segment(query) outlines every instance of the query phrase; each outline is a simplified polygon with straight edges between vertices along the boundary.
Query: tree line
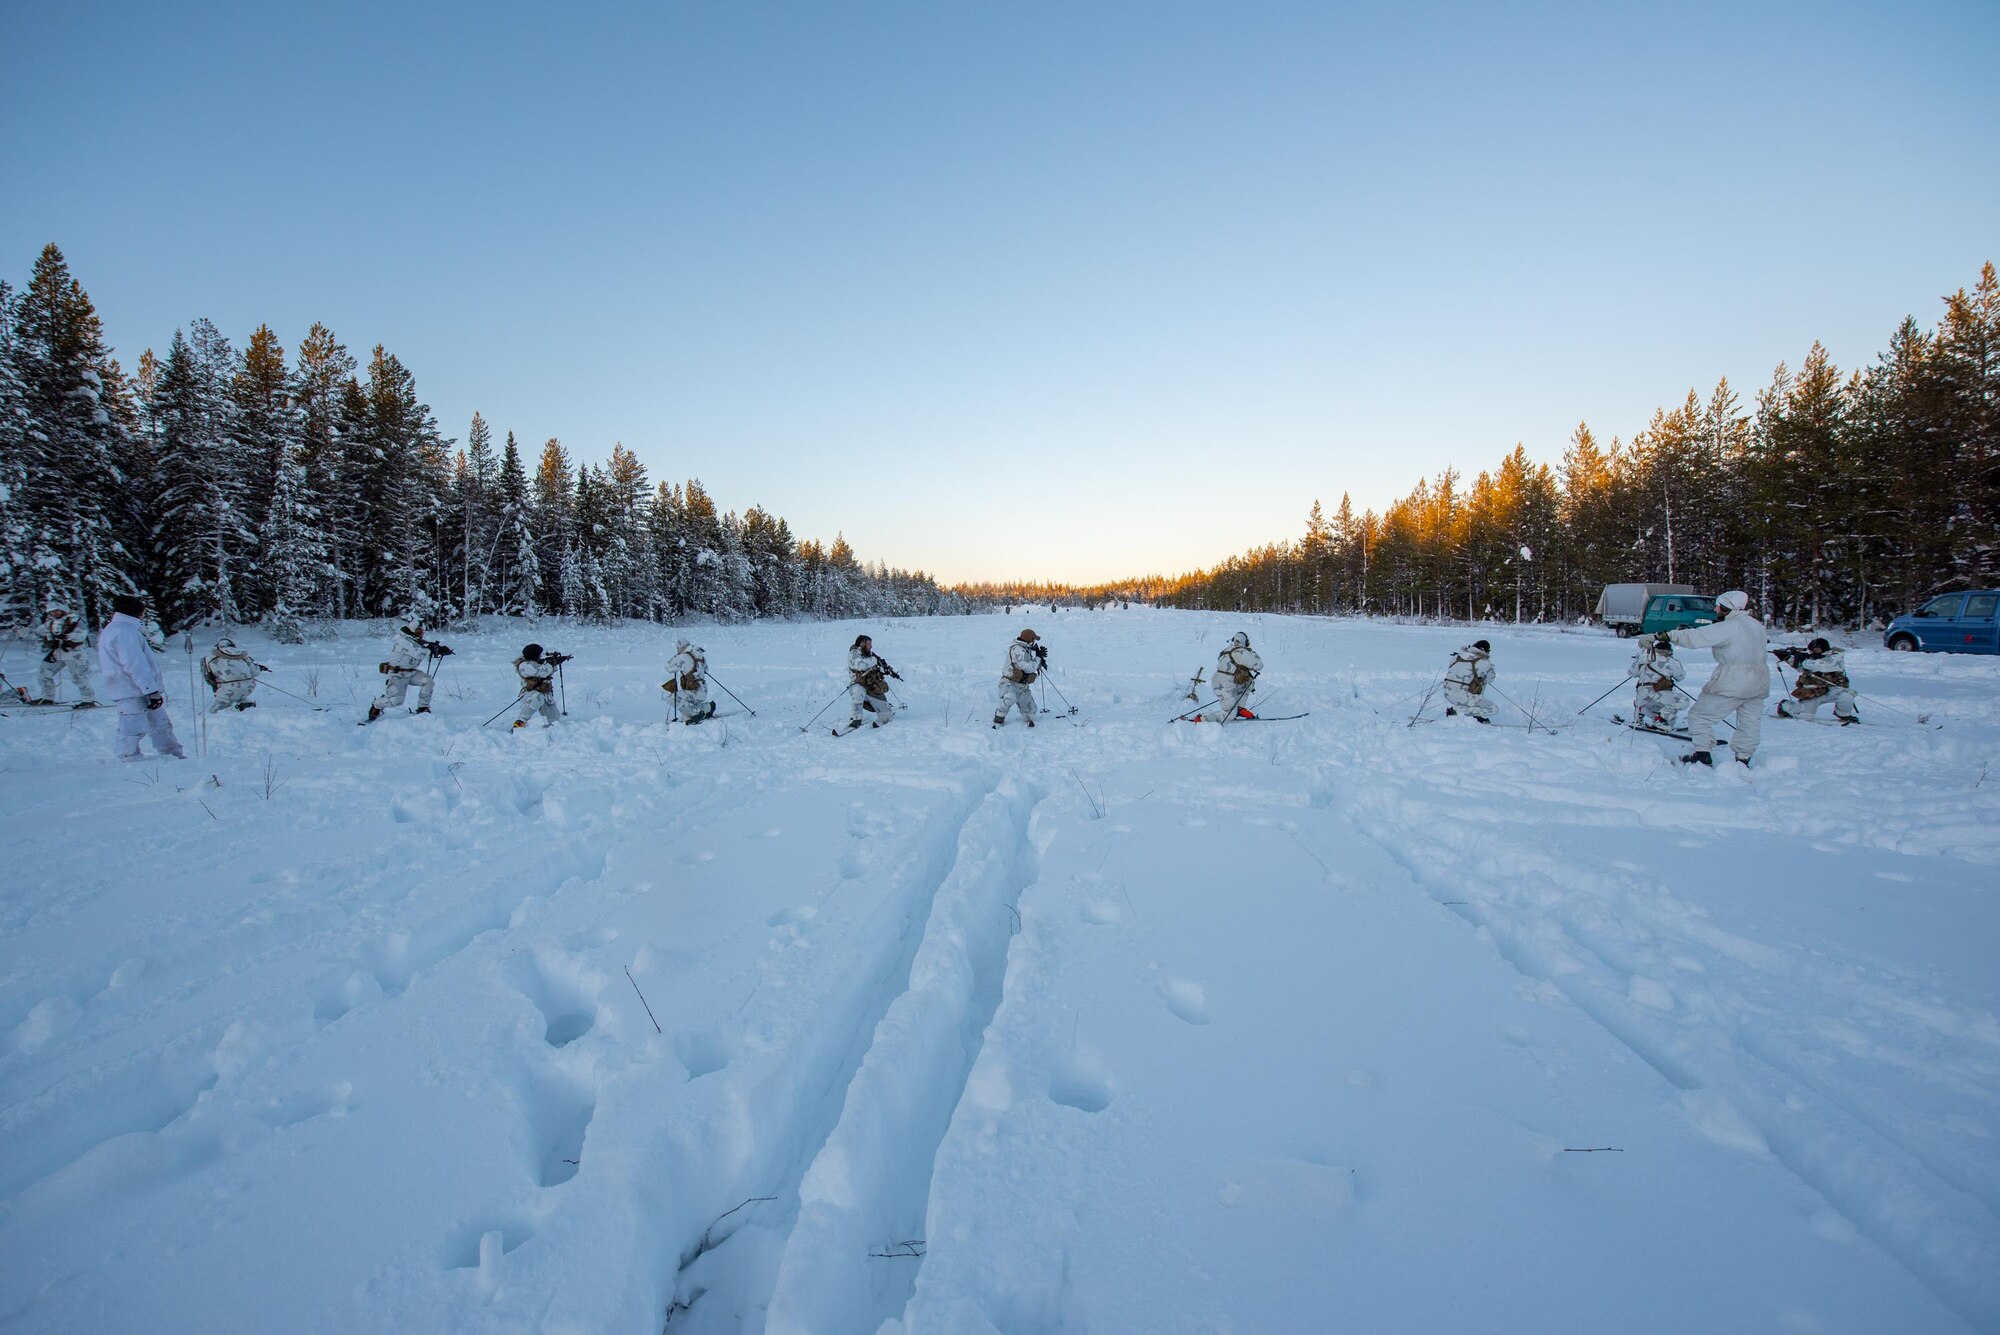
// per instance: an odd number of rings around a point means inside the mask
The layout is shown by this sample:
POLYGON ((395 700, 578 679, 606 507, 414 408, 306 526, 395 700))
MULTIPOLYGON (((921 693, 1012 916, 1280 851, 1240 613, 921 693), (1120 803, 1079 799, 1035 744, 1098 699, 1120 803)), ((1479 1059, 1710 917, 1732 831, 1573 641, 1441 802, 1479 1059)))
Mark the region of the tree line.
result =
POLYGON ((1974 287, 1950 294, 1935 328, 1906 317, 1874 364, 1843 376, 1816 342, 1795 371, 1782 363, 1748 409, 1727 381, 1659 411, 1629 440, 1602 444, 1587 423, 1577 426, 1558 465, 1533 462, 1522 445, 1468 483, 1455 468, 1426 479, 1384 511, 1356 514, 1345 494, 1331 518, 1314 501, 1302 538, 1265 546, 1169 582, 1154 600, 1170 606, 1313 613, 1371 613, 1463 619, 1568 620, 1590 614, 1605 583, 1677 581, 1709 593, 1744 587, 1779 623, 1803 626, 1869 626, 1915 605, 1932 592, 2000 583, 2000 280, 1988 262, 1974 287))
POLYGON ((965 610, 964 600, 923 574, 861 563, 845 540, 799 540, 784 519, 758 507, 722 513, 699 481, 657 482, 621 443, 604 463, 580 463, 554 438, 529 457, 509 431, 502 442, 475 412, 462 447, 442 434, 409 369, 378 344, 363 366, 328 328, 315 322, 291 359, 267 325, 238 348, 205 318, 175 333, 163 357, 145 350, 128 376, 113 357, 92 303, 56 246, 46 247, 20 292, 0 281, 0 617, 17 622, 57 599, 101 625, 115 593, 149 594, 165 629, 262 622, 289 641, 330 619, 416 613, 433 623, 484 614, 650 619, 933 614, 965 610))

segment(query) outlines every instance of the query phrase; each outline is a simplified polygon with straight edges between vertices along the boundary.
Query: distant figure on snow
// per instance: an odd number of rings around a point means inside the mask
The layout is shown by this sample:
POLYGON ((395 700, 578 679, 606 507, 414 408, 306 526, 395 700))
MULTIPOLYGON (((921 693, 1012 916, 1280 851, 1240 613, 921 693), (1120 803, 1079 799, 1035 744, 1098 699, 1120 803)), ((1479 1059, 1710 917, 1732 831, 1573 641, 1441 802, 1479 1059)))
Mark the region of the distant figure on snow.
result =
POLYGON ((1015 641, 1009 645, 999 684, 999 697, 992 727, 999 728, 1003 726, 1010 708, 1017 710, 1025 723, 1031 728, 1036 725, 1036 707, 1031 686, 1046 665, 1046 649, 1040 645, 1037 633, 1031 629, 1023 629, 1015 641))
POLYGON ((1711 647, 1718 666, 1687 715, 1693 750, 1681 758, 1683 762, 1711 765, 1716 723, 1734 713, 1731 749, 1738 762, 1749 767, 1760 740, 1762 706, 1770 691, 1770 672, 1765 660, 1767 638, 1764 625, 1748 612, 1748 594, 1734 589, 1717 597, 1717 622, 1665 632, 1676 647, 1711 647))
POLYGON ((546 727, 554 724, 558 717, 555 701, 555 670, 570 657, 559 653, 546 654, 539 643, 528 643, 513 665, 521 684, 517 714, 512 729, 525 729, 529 719, 540 713, 546 727))
POLYGON ((120 594, 113 597, 114 616, 100 634, 98 646, 99 669, 105 680, 107 694, 116 701, 119 713, 114 751, 122 761, 136 762, 141 759, 140 740, 148 737, 157 753, 183 759, 187 758, 164 707, 164 684, 144 634, 142 601, 138 597, 120 594))
POLYGON ((1632 722, 1635 726, 1669 732, 1676 731, 1680 709, 1677 685, 1684 677, 1685 668, 1674 656, 1671 642, 1658 636, 1645 641, 1628 666, 1628 676, 1635 678, 1634 713, 1632 722))
POLYGON ((402 705, 411 685, 419 687, 417 714, 429 713, 435 677, 420 666, 433 657, 443 658, 453 652, 448 646, 425 639, 422 618, 413 616, 391 639, 385 660, 377 666, 385 679, 382 693, 370 705, 366 722, 374 722, 388 708, 402 705))
POLYGON ((871 725, 878 728, 894 718, 895 708, 888 698, 888 677, 901 680, 900 675, 885 661, 874 654, 871 637, 864 634, 857 637, 851 646, 847 665, 850 677, 849 693, 852 704, 852 714, 848 727, 849 732, 862 726, 864 711, 875 715, 871 725))
POLYGON ((96 702, 89 671, 88 634, 83 624, 63 602, 51 601, 47 608, 41 642, 44 652, 38 674, 38 695, 30 704, 54 704, 58 680, 66 668, 79 692, 78 708, 94 707, 96 702))
POLYGON ((1805 648, 1785 647, 1773 650, 1773 655, 1791 666, 1798 675, 1789 698, 1781 698, 1776 708, 1779 716, 1815 718, 1821 705, 1831 698, 1836 719, 1844 726, 1860 722, 1856 701, 1844 664, 1844 651, 1833 648, 1826 638, 1814 638, 1805 648))
POLYGON ((1448 706, 1445 712, 1447 717, 1463 711, 1482 724, 1490 724, 1494 706, 1485 694, 1485 687, 1498 676, 1491 659, 1491 644, 1483 638, 1457 650, 1444 674, 1443 683, 1448 706))
POLYGON ((256 702, 250 698, 256 686, 258 674, 269 670, 238 648, 233 638, 223 637, 216 641, 211 655, 202 661, 202 675, 213 691, 212 714, 228 707, 240 711, 256 707, 256 702))
POLYGON ((1245 704, 1265 668, 1261 657, 1251 648, 1248 633, 1238 632, 1232 636, 1218 656, 1210 685, 1217 692, 1217 702, 1211 711, 1194 716, 1193 722, 1213 721, 1221 725, 1239 718, 1250 719, 1256 717, 1245 704))
POLYGON ((673 698, 676 715, 683 724, 696 724, 714 715, 717 706, 708 697, 705 651, 684 638, 676 640, 676 656, 666 664, 670 679, 662 685, 673 698))

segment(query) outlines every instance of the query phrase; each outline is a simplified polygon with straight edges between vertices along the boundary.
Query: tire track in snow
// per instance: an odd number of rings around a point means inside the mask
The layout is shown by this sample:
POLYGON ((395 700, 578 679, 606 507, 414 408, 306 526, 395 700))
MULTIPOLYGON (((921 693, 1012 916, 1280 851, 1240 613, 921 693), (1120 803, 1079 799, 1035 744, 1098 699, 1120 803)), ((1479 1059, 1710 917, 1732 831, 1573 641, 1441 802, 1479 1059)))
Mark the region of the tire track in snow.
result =
MULTIPOLYGON (((1616 924, 1628 937, 1592 944, 1572 921, 1537 903, 1531 916, 1521 919, 1502 882, 1498 894, 1464 898, 1480 853, 1490 855, 1496 831, 1482 828, 1476 849, 1459 849, 1448 838, 1422 833, 1424 822, 1383 815, 1384 800, 1419 805, 1416 799, 1348 789, 1324 766, 1314 781, 1314 792, 1348 810, 1354 826, 1462 920, 1488 934, 1497 953, 1523 977, 1557 990, 1576 1008, 1681 1092, 1683 1105, 1704 1133, 1746 1149, 1766 1151, 1949 1307, 1978 1329, 2000 1329, 2000 1278, 1991 1261, 2000 1254, 2000 1220, 1975 1186, 1961 1184, 1823 1081, 1806 1077, 1792 1061, 1779 1059, 1763 1036, 1719 1030, 1701 1044, 1686 1042, 1687 1035, 1655 1036, 1632 1000, 1637 970, 1621 959, 1635 935, 1655 944, 1671 925, 1636 923, 1630 910, 1616 924), (1820 1102, 1802 1106, 1798 1088, 1810 1091, 1820 1102)), ((1716 944, 1680 939, 1673 946, 1682 951, 1716 944)))
POLYGON ((801 1335, 828 1327, 869 1331, 902 1313, 914 1288, 921 1258, 898 1254, 909 1241, 922 1238, 935 1160, 1002 996, 1017 899, 1037 876, 1038 860, 1029 829, 1041 792, 1011 777, 989 795, 960 832, 956 861, 937 893, 904 991, 889 1005, 846 1092, 840 1118, 800 1181, 800 1212, 787 1240, 767 1316, 771 1335, 801 1335))

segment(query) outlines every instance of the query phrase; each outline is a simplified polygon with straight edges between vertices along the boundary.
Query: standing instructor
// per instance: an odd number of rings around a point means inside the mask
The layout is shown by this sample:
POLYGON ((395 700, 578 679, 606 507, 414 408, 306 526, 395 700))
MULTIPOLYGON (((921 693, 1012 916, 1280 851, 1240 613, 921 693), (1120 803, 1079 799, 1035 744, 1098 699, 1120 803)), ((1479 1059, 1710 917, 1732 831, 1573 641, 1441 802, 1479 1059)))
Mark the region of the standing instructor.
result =
POLYGON ((98 657, 106 693, 116 701, 119 715, 116 736, 116 753, 121 760, 135 763, 141 759, 140 739, 149 737, 157 753, 183 759, 187 758, 164 707, 163 681, 144 633, 143 603, 137 596, 120 594, 113 597, 114 616, 99 634, 98 657))
POLYGON ((1748 767, 1759 743, 1762 707, 1770 692, 1770 673, 1766 658, 1766 626, 1749 613, 1747 593, 1735 589, 1717 597, 1718 620, 1708 625, 1673 630, 1667 634, 1674 646, 1712 648, 1717 667, 1687 716, 1693 749, 1681 762, 1711 765, 1716 723, 1733 713, 1735 726, 1730 745, 1737 761, 1748 767))

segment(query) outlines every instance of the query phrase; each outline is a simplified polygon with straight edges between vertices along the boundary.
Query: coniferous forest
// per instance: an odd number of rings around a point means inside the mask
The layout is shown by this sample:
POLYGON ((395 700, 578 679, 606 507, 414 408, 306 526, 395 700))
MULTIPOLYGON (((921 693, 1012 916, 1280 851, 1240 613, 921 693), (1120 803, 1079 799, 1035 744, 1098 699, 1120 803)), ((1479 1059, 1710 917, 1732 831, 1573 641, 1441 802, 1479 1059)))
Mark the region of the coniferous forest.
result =
POLYGON ((962 610, 964 601, 924 575, 862 564, 842 537, 829 544, 796 538, 785 520, 758 507, 722 513, 698 480, 651 482, 644 465, 619 443, 604 463, 579 462, 556 438, 528 447, 473 416, 461 446, 443 434, 408 368, 379 345, 363 361, 317 323, 290 355, 267 326, 238 346, 206 319, 175 333, 163 355, 147 349, 128 373, 114 359, 90 299, 54 245, 47 246, 21 291, 0 282, 0 619, 18 623, 57 598, 101 626, 116 592, 149 594, 164 628, 262 622, 292 641, 330 619, 418 613, 435 623, 480 614, 645 618, 930 614, 962 610))
POLYGON ((238 346, 200 319, 125 372, 113 357, 89 298, 51 244, 19 292, 0 282, 0 617, 18 622, 55 597, 101 625, 114 592, 150 594, 164 627, 264 622, 285 639, 331 619, 419 613, 435 621, 485 614, 649 619, 936 614, 1015 600, 1132 598, 1174 607, 1562 621, 1589 614, 1604 583, 1647 579, 1750 589, 1777 622, 1799 625, 1872 625, 1942 589, 2000 583, 2000 279, 1989 262, 1972 289, 1951 293, 1934 328, 1907 317, 1873 365, 1844 375, 1816 343, 1795 370, 1782 364, 1749 404, 1726 381, 1660 411, 1627 442, 1578 425, 1559 463, 1533 462, 1522 445, 1470 482, 1450 467, 1383 511, 1356 513, 1345 494, 1331 517, 1314 501, 1304 534, 1187 575, 1081 588, 1007 583, 942 589, 929 576, 860 563, 844 539, 804 541, 765 509, 721 512, 698 480, 659 482, 619 443, 604 463, 578 462, 556 438, 527 449, 474 414, 462 445, 444 436, 407 367, 378 345, 363 363, 319 323, 290 356, 267 326, 238 346))
POLYGON ((1462 619, 1569 620, 1590 613, 1604 584, 1627 581, 1683 582, 1709 593, 1744 587, 1777 622, 1793 625, 1864 627, 1909 609, 1933 591, 2000 584, 2000 280, 1988 262, 1973 289, 1951 294, 1934 329, 1906 318, 1873 365, 1843 374, 1816 343, 1796 369, 1782 365, 1748 404, 1727 381, 1656 413, 1629 441, 1601 441, 1588 424, 1577 426, 1558 465, 1533 462, 1521 446, 1469 482, 1453 468, 1425 480, 1383 512, 1355 514, 1346 495, 1330 517, 1315 500, 1301 539, 1269 545, 1149 590, 1153 602, 1187 607, 1318 613, 1358 612, 1462 619))

